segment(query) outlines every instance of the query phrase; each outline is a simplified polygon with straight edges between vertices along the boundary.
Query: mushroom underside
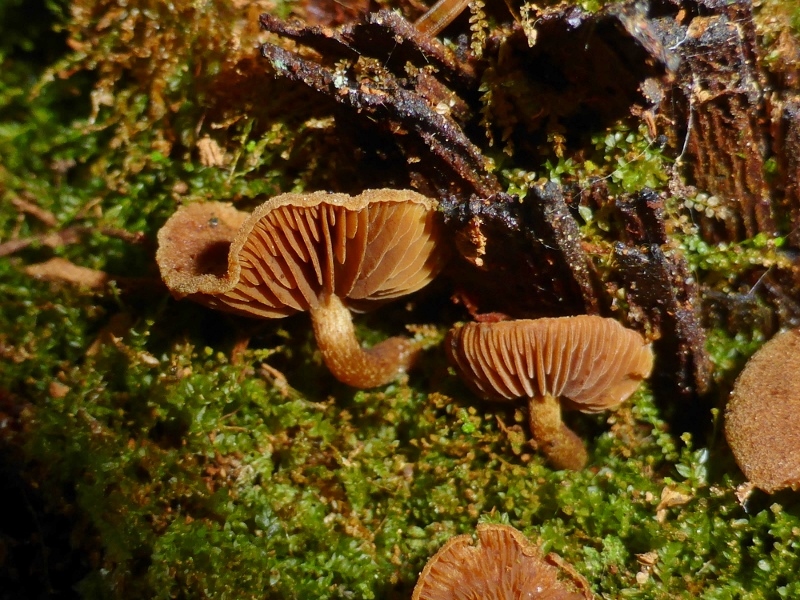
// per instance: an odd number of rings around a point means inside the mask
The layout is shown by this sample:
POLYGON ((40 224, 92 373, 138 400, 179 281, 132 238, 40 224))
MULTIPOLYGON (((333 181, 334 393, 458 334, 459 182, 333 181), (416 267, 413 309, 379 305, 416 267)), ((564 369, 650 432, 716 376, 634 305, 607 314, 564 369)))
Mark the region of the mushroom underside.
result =
POLYGON ((561 406, 586 412, 596 412, 617 406, 632 394, 643 379, 649 376, 653 361, 651 348, 638 333, 623 327, 613 319, 582 315, 582 316, 467 324, 454 328, 448 335, 446 349, 451 360, 463 378, 476 393, 485 399, 505 401, 526 397, 529 403, 531 432, 537 444, 556 468, 581 468, 586 460, 586 451, 580 439, 561 422, 561 406))
POLYGON ((572 589, 571 585, 559 579, 559 570, 545 561, 538 548, 529 542, 521 532, 507 525, 493 524, 480 524, 477 528, 477 544, 470 535, 461 535, 450 539, 427 563, 420 576, 411 600, 513 600, 521 598, 534 598, 540 600, 578 600, 585 597, 572 589))
POLYGON ((309 194, 284 194, 268 200, 248 215, 220 202, 183 206, 160 230, 157 260, 163 277, 173 294, 241 315, 264 318, 282 317, 309 310, 324 360, 336 378, 356 387, 373 387, 390 382, 411 365, 418 349, 409 339, 391 338, 365 352, 356 338, 349 311, 365 311, 426 286, 439 270, 444 259, 434 201, 409 190, 368 190, 357 196, 320 192, 309 194))

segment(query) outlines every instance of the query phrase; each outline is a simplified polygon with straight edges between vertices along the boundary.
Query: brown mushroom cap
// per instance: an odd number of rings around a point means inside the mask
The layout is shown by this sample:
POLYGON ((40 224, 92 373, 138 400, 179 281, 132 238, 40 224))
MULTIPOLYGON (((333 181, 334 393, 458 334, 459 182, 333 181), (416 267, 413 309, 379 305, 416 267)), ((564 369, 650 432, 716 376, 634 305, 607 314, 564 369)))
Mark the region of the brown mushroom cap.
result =
POLYGON ((797 490, 800 485, 800 368, 800 329, 777 334, 751 357, 735 383, 725 414, 725 434, 739 467, 753 484, 768 493, 789 487, 797 490))
POLYGON ((411 190, 368 190, 357 196, 319 192, 308 194, 287 193, 271 198, 249 215, 222 203, 193 204, 180 208, 158 233, 159 248, 156 257, 163 279, 176 296, 203 295, 212 297, 233 312, 260 317, 281 317, 316 307, 326 295, 337 295, 351 309, 361 312, 383 302, 419 290, 433 278, 441 266, 441 253, 434 252, 438 224, 434 217, 435 202, 411 190), (218 260, 223 251, 227 256, 227 267, 223 272, 218 260))
POLYGON ((651 348, 637 332, 625 328, 615 320, 594 316, 580 316, 508 321, 493 323, 470 323, 454 329, 449 333, 446 348, 459 371, 478 394, 487 399, 504 400, 550 395, 566 398, 568 407, 585 412, 597 412, 618 406, 636 390, 642 380, 649 376, 653 362, 651 348))
POLYGON ((643 379, 650 375, 653 361, 651 348, 639 334, 623 327, 613 319, 585 315, 581 316, 468 324, 451 329, 445 342, 448 355, 468 384, 484 399, 505 401, 528 397, 529 421, 532 435, 553 466, 566 469, 581 469, 588 457, 579 437, 562 423, 559 399, 569 407, 585 412, 596 412, 617 406, 633 393, 643 379))
POLYGON ((250 215, 237 210, 227 203, 211 202, 191 204, 181 207, 164 225, 158 232, 158 246, 156 260, 166 285, 177 298, 198 293, 198 300, 203 300, 202 293, 212 294, 223 285, 228 272, 228 255, 232 241, 243 224, 250 215))
POLYGON ((165 282, 175 297, 188 297, 206 305, 249 316, 266 318, 287 316, 300 311, 310 310, 317 340, 326 363, 337 378, 355 387, 372 387, 386 383, 408 367, 416 351, 405 338, 392 338, 364 353, 357 342, 348 310, 363 311, 417 290, 429 283, 441 267, 443 253, 436 248, 438 229, 434 201, 409 190, 369 190, 357 196, 320 192, 308 194, 284 194, 270 199, 249 215, 222 203, 195 204, 178 209, 159 232, 156 259, 165 282))
POLYGON ((580 600, 585 596, 577 592, 567 583, 559 580, 557 568, 545 562, 538 548, 529 542, 525 536, 513 527, 497 524, 480 524, 477 528, 477 545, 470 534, 453 537, 428 561, 419 578, 411 600, 515 600, 523 598, 546 600, 580 600))

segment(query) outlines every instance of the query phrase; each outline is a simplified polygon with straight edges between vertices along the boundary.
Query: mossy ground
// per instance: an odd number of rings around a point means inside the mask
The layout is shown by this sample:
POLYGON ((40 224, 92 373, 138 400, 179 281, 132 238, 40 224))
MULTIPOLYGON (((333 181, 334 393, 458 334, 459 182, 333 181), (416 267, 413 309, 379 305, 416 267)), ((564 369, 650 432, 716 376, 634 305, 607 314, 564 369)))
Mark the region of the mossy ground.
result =
MULTIPOLYGON (((793 493, 736 497, 742 478, 720 434, 719 412, 710 413, 702 440, 671 431, 665 411, 644 385, 626 406, 610 416, 572 418, 571 425, 587 439, 591 466, 580 473, 553 472, 527 444, 523 415, 514 408, 481 404, 457 381, 435 346, 410 378, 378 391, 357 392, 336 383, 324 370, 303 315, 274 324, 254 325, 171 299, 157 283, 152 241, 159 226, 181 201, 227 198, 244 204, 260 194, 317 187, 335 179, 330 119, 294 88, 280 85, 253 63, 256 12, 288 10, 281 4, 178 0, 174 2, 35 2, 38 19, 25 18, 30 2, 0 1, 0 157, 0 228, 4 240, 36 238, 30 246, 0 261, 0 387, 4 452, 23 472, 29 494, 41 496, 41 515, 63 515, 68 525, 76 594, 89 598, 408 598, 420 568, 451 535, 473 531, 480 519, 508 522, 573 564, 600 598, 800 598, 800 505, 793 493), (120 282, 102 291, 31 279, 23 267, 55 256, 112 274, 120 282), (77 237, 50 243, 45 233, 80 225, 77 237), (32 202, 56 219, 49 225, 14 201, 32 202), (210 155, 201 158, 204 136, 213 142, 210 155)), ((621 123, 594 136, 594 153, 581 165, 553 155, 536 174, 506 171, 511 192, 537 180, 604 176, 621 191, 664 186, 669 163, 645 132, 621 123)), ((676 199, 674 236, 699 278, 721 293, 740 293, 738 274, 780 259, 774 239, 711 247, 700 239, 676 199)), ((720 396, 764 336, 755 326, 733 332, 712 328, 710 344, 720 396)), ((366 340, 383 330, 382 320, 431 323, 443 332, 449 325, 433 292, 413 305, 366 317, 360 333, 366 340)), ((25 540, 0 532, 0 555, 10 591, 26 580, 12 554, 25 540)), ((583 213, 586 234, 600 243, 610 235, 602 214, 583 213)), ((34 563, 48 588, 53 586, 47 536, 34 563)))

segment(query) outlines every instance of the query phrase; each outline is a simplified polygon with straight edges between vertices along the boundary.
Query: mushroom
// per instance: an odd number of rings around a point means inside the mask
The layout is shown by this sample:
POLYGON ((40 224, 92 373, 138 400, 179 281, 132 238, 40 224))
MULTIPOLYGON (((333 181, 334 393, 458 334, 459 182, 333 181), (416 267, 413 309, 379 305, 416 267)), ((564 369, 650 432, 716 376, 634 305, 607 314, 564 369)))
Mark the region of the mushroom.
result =
POLYGON ((187 205, 178 210, 159 231, 156 259, 165 283, 176 298, 187 297, 212 307, 252 317, 269 318, 284 317, 300 311, 309 311, 319 348, 325 363, 337 379, 354 387, 369 388, 387 383, 409 368, 420 348, 409 338, 393 337, 365 351, 357 341, 350 311, 362 312, 427 285, 442 266, 443 254, 437 243, 439 230, 434 201, 412 191, 382 189, 366 191, 357 196, 321 192, 306 194, 288 193, 271 198, 248 215, 220 202, 187 205))
POLYGON ((800 361, 800 330, 795 329, 778 334, 760 348, 748 361, 736 381, 725 414, 725 435, 738 465, 752 484, 768 493, 790 487, 797 490, 800 486, 800 371, 797 366, 800 361))
POLYGON ((453 537, 429 560, 420 575, 412 595, 412 600, 469 600, 473 599, 502 600, 514 600, 524 598, 547 600, 578 600, 591 595, 578 593, 567 583, 558 578, 559 570, 545 561, 539 549, 528 541, 521 532, 506 524, 478 524, 477 531, 478 544, 474 544, 472 535, 461 535, 453 537))
POLYGON ((437 35, 448 25, 466 9, 469 4, 469 0, 438 0, 432 7, 415 22, 415 27, 423 34, 433 37, 437 35))
POLYGON ((449 357, 461 375, 477 394, 488 400, 506 401, 528 397, 530 427, 534 439, 555 468, 581 469, 588 459, 581 439, 561 421, 561 405, 588 413, 598 412, 618 406, 634 392, 641 381, 649 376, 653 361, 651 348, 637 332, 625 328, 613 319, 585 315, 581 316, 465 324, 450 330, 445 344, 449 357))

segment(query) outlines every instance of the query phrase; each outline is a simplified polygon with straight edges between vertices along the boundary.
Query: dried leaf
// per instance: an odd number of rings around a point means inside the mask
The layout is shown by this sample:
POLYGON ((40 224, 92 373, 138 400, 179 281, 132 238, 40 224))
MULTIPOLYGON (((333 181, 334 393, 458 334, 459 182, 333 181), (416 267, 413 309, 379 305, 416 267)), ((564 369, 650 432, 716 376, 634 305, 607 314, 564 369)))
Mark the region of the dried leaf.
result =
POLYGON ((694 498, 690 494, 685 494, 673 488, 667 486, 662 489, 660 501, 656 509, 656 520, 661 523, 665 521, 667 513, 667 509, 672 507, 684 505, 694 498))
POLYGON ((30 214, 45 224, 51 227, 55 227, 58 222, 55 216, 49 211, 42 208, 33 202, 17 197, 11 199, 11 202, 20 212, 30 214))

